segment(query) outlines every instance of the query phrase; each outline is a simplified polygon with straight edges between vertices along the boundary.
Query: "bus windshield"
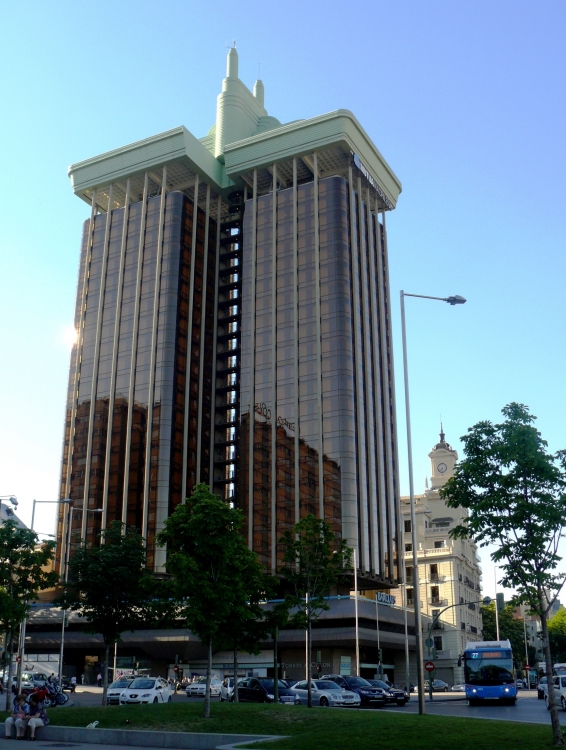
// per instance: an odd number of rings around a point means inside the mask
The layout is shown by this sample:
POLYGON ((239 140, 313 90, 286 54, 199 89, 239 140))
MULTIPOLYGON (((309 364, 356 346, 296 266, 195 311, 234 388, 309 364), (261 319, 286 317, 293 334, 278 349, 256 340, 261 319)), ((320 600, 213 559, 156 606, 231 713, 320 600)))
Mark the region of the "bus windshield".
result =
POLYGON ((512 652, 506 649, 490 650, 467 651, 465 654, 465 684, 481 686, 512 684, 514 683, 512 652))

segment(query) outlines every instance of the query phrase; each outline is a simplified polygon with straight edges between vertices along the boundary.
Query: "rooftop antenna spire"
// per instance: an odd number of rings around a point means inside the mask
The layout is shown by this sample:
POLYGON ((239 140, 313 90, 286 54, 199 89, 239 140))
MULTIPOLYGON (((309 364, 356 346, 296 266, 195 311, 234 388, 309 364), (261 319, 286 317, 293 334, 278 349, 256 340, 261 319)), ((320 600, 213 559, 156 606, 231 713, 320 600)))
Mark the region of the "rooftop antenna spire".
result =
POLYGON ((233 40, 233 48, 235 49, 237 45, 236 40, 233 40))
POLYGON ((445 434, 443 430, 443 426, 442 421, 441 419, 440 430, 440 442, 445 442, 445 434))

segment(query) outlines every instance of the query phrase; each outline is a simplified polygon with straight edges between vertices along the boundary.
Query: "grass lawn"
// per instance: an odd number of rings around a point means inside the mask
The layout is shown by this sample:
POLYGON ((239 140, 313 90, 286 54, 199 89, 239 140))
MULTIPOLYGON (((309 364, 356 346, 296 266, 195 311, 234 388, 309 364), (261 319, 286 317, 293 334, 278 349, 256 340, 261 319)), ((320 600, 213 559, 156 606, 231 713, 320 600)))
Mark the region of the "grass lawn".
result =
POLYGON ((218 703, 211 706, 211 719, 202 719, 202 704, 173 704, 165 705, 57 708, 49 711, 51 724, 59 726, 85 726, 98 719, 100 728, 122 728, 170 731, 241 733, 288 735, 287 739, 258 745, 269 750, 333 750, 339 748, 370 750, 387 747, 397 750, 437 750, 444 747, 453 750, 541 750, 552 747, 551 726, 488 720, 414 715, 395 712, 310 709, 303 707, 218 703))

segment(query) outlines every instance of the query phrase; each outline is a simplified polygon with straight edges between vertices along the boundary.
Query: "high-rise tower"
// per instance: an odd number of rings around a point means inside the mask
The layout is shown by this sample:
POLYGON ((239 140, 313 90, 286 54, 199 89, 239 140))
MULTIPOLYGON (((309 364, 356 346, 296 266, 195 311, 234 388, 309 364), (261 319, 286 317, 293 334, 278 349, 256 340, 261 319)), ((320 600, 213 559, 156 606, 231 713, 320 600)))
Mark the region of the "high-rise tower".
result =
MULTIPOLYGON (((91 205, 91 215, 84 225, 75 320, 78 336, 71 363, 60 496, 74 499, 73 525, 87 538, 115 518, 137 525, 147 537, 154 569, 163 569, 165 551, 155 549, 154 538, 168 516, 201 480, 246 512, 248 542, 269 569, 278 567, 277 539, 307 512, 325 518, 358 552, 359 577, 365 588, 394 585, 399 516, 392 346, 385 215, 394 208, 402 186, 352 113, 343 110, 283 125, 264 109, 264 84, 257 80, 252 94, 238 78, 238 52, 230 50, 214 127, 200 140, 181 127, 71 166, 69 170, 75 193, 91 205)), ((59 533, 66 534, 67 512, 62 508, 59 533)))

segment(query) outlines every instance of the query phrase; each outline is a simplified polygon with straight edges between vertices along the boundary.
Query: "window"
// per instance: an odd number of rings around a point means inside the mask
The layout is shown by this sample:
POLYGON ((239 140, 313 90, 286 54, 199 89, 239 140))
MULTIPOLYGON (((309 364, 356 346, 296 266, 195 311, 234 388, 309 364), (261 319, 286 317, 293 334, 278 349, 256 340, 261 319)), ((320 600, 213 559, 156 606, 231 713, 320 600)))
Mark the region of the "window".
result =
POLYGON ((441 541, 435 541, 434 543, 434 547, 438 549, 443 548, 447 545, 446 544, 444 540, 439 540, 441 541))
POLYGON ((404 523, 404 531, 408 533, 412 532, 411 531, 411 521, 409 520, 405 520, 404 523))
POLYGON ((438 565, 436 564, 431 564, 430 567, 430 575, 431 581, 437 581, 439 577, 438 569, 438 565))
POLYGON ((441 651, 443 650, 442 641, 442 636, 435 636, 434 639, 434 647, 436 651, 441 651))
POLYGON ((431 589, 431 603, 436 604, 440 602, 439 586, 432 586, 431 589))
POLYGON ((431 612, 433 620, 434 621, 436 621, 439 616, 441 610, 435 609, 431 612))
POLYGON ((414 601, 414 590, 412 589, 408 589, 406 590, 407 596, 407 604, 412 605, 414 601))
POLYGON ((411 552, 413 551, 413 547, 412 544, 405 544, 405 552, 411 552))
POLYGON ((413 581, 413 568, 412 566, 408 566, 407 568, 406 566, 406 582, 408 583, 412 583, 413 581))

